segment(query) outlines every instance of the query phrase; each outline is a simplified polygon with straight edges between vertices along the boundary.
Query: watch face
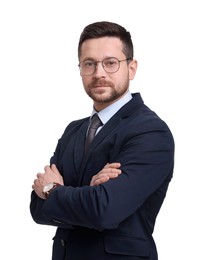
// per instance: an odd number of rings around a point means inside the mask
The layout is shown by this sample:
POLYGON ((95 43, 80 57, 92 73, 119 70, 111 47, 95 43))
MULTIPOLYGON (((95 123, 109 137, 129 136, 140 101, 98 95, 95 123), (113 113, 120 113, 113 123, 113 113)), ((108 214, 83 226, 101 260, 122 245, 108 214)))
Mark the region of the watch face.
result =
POLYGON ((43 191, 43 192, 47 192, 53 188, 54 183, 48 183, 48 184, 44 186, 43 191))

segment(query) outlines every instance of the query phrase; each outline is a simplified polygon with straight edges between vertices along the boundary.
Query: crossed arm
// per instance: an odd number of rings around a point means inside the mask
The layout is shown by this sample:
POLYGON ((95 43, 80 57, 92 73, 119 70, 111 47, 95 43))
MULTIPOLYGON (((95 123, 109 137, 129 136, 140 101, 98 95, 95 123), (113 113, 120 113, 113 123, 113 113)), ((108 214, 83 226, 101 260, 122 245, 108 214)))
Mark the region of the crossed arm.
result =
MULTIPOLYGON (((34 183, 33 183, 32 187, 35 192, 41 199, 45 199, 44 195, 43 194, 43 187, 47 184, 53 182, 60 183, 58 184, 64 185, 63 177, 62 177, 55 164, 50 165, 52 166, 45 166, 44 169, 44 173, 38 173, 36 179, 34 179, 34 183)), ((106 182, 110 179, 113 179, 118 177, 121 173, 120 166, 122 165, 119 163, 107 163, 103 168, 102 170, 92 177, 90 184, 90 186, 96 186, 106 182)))

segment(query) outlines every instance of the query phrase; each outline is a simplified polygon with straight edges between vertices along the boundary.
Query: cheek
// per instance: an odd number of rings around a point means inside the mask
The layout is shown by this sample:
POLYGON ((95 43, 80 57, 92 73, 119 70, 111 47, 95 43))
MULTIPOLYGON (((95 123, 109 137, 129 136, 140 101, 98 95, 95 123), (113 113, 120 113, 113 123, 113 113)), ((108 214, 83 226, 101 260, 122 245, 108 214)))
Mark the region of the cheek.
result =
POLYGON ((82 79, 82 83, 84 87, 84 89, 88 89, 88 87, 91 81, 89 78, 90 77, 81 77, 82 79))

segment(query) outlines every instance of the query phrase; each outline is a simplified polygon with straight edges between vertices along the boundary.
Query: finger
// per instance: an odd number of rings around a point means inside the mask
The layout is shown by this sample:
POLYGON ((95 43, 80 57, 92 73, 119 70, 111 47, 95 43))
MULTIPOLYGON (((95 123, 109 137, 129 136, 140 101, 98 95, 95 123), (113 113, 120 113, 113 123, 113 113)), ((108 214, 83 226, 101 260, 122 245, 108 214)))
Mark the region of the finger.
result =
POLYGON ((43 174, 42 173, 38 173, 37 176, 37 178, 41 178, 43 174))
POLYGON ((109 163, 108 163, 103 167, 106 168, 109 166, 109 163))
POLYGON ((101 174, 97 174, 95 177, 95 179, 97 179, 101 178, 106 177, 106 176, 115 178, 116 177, 120 174, 121 174, 121 171, 120 170, 116 170, 115 168, 115 170, 111 169, 109 171, 100 173, 101 174))
POLYGON ((121 166, 121 164, 117 162, 113 163, 107 163, 104 168, 120 168, 121 166))
POLYGON ((110 172, 112 175, 112 173, 121 174, 122 171, 120 169, 112 168, 105 168, 101 170, 97 175, 100 175, 98 176, 105 174, 103 175, 108 174, 109 176, 110 172))
POLYGON ((49 172, 51 169, 49 165, 46 165, 44 168, 45 172, 49 172))
POLYGON ((91 181, 90 186, 96 186, 106 182, 110 179, 109 178, 108 176, 104 176, 103 178, 99 178, 91 181))
POLYGON ((35 185, 33 183, 32 187, 33 191, 35 189, 35 185))
POLYGON ((40 180, 36 179, 34 181, 34 185, 37 185, 39 181, 40 180))
POLYGON ((35 189, 37 185, 38 179, 36 179, 33 181, 32 188, 33 189, 35 189))
POLYGON ((58 174, 60 174, 55 164, 52 164, 51 167, 52 171, 53 171, 58 174))
POLYGON ((103 173, 95 175, 92 178, 90 186, 91 184, 91 186, 96 185, 98 185, 107 181, 110 179, 113 179, 118 177, 120 173, 119 171, 119 173, 115 172, 109 172, 107 173, 103 173))

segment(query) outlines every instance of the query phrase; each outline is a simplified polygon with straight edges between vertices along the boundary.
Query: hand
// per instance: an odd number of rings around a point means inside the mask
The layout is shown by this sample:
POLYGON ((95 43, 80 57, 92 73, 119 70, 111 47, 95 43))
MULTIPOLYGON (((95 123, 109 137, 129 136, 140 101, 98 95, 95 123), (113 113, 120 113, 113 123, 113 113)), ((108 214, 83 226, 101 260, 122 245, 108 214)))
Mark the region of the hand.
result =
POLYGON ((43 173, 38 173, 37 175, 37 179, 34 180, 34 184, 32 186, 33 189, 40 198, 45 199, 44 195, 43 194, 43 187, 47 184, 53 182, 60 183, 58 184, 64 185, 63 179, 55 164, 52 164, 50 168, 50 166, 45 166, 44 168, 45 172, 43 173))
POLYGON ((90 184, 90 186, 96 186, 106 182, 110 179, 112 179, 116 178, 121 174, 121 170, 119 169, 121 165, 120 163, 107 163, 101 171, 92 177, 90 184))

